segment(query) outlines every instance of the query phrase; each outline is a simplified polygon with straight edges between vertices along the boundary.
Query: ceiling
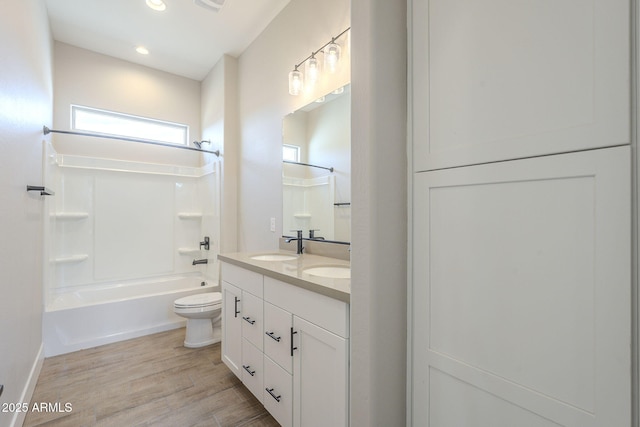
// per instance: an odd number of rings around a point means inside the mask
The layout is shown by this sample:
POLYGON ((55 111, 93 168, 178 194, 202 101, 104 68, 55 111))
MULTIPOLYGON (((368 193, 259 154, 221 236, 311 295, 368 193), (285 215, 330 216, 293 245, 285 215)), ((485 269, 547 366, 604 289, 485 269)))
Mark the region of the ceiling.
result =
POLYGON ((217 12, 199 6, 192 0, 165 0, 166 10, 161 12, 150 9, 143 0, 44 0, 47 6, 53 38, 58 41, 93 51, 200 81, 204 79, 223 54, 238 57, 291 0, 227 0, 223 7, 217 12), (141 55, 134 50, 141 44, 149 50, 149 55, 141 55))

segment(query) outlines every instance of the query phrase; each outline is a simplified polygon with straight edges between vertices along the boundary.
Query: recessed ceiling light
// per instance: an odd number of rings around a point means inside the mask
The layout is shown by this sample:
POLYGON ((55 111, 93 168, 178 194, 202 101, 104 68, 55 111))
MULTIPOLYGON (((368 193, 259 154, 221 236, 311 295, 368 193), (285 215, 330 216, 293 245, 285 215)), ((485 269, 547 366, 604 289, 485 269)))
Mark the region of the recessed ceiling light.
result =
POLYGON ((149 53, 148 49, 143 46, 138 46, 137 48, 136 46, 136 51, 140 54, 144 55, 148 55, 149 53))
POLYGON ((146 0, 146 2, 147 6, 154 10, 159 11, 163 11, 166 9, 166 5, 163 0, 146 0))

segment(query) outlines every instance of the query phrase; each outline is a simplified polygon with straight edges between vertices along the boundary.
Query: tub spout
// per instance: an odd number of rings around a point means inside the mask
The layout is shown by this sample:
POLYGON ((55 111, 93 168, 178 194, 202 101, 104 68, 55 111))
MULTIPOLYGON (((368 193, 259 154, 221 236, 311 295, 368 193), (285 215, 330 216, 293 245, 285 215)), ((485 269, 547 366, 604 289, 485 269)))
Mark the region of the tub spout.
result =
POLYGON ((208 264, 208 259, 204 259, 196 260, 194 259, 192 263, 192 265, 204 264, 208 264))

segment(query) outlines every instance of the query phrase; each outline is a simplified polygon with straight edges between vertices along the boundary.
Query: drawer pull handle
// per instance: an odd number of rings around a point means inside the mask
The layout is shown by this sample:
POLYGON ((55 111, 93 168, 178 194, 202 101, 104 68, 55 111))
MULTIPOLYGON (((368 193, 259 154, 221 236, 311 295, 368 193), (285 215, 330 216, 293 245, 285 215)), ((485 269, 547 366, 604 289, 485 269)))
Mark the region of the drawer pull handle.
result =
POLYGON ((235 306, 234 310, 235 312, 234 317, 236 318, 238 317, 237 315, 241 312, 238 309, 238 302, 240 301, 237 296, 236 298, 234 295, 235 302, 235 306))
POLYGON ((267 335, 274 340, 280 343, 281 337, 276 337, 274 334, 274 332, 266 332, 266 336, 267 335))
POLYGON ((296 332, 298 331, 294 331, 292 327, 291 329, 291 333, 290 346, 290 353, 292 358, 295 355, 293 354, 294 350, 297 350, 297 347, 294 347, 293 340, 293 335, 298 333, 296 332))
POLYGON ((252 325, 253 325, 257 322, 255 320, 251 320, 250 317, 243 317, 243 319, 247 322, 252 325))
POLYGON ((251 371, 250 369, 250 365, 243 365, 244 370, 248 372, 251 376, 255 376, 255 372, 256 372, 255 370, 251 371))
POLYGON ((273 392, 274 389, 272 387, 271 389, 267 388, 265 390, 278 402, 282 401, 281 400, 281 395, 276 396, 273 392))

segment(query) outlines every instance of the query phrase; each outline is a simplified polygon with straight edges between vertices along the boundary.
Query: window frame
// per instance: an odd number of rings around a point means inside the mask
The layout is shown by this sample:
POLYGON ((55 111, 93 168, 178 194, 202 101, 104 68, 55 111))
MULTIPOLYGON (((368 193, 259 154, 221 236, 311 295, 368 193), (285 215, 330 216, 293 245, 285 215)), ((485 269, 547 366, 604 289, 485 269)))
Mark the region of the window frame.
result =
POLYGON ((301 154, 301 147, 297 145, 287 144, 283 144, 283 161, 292 161, 298 163, 300 162, 301 154), (285 157, 285 149, 288 149, 295 150, 295 160, 290 160, 286 158, 285 157))
POLYGON ((107 136, 129 140, 137 140, 168 144, 179 146, 188 146, 189 142, 189 134, 190 130, 189 125, 180 123, 140 116, 75 104, 70 104, 70 125, 72 130, 88 133, 98 136, 107 136), (173 129, 181 133, 181 137, 179 142, 175 139, 161 139, 149 138, 142 136, 138 133, 122 133, 104 132, 86 127, 79 127, 77 123, 77 112, 84 112, 92 114, 98 114, 106 118, 113 118, 127 120, 132 120, 144 125, 160 125, 166 129, 173 129))

